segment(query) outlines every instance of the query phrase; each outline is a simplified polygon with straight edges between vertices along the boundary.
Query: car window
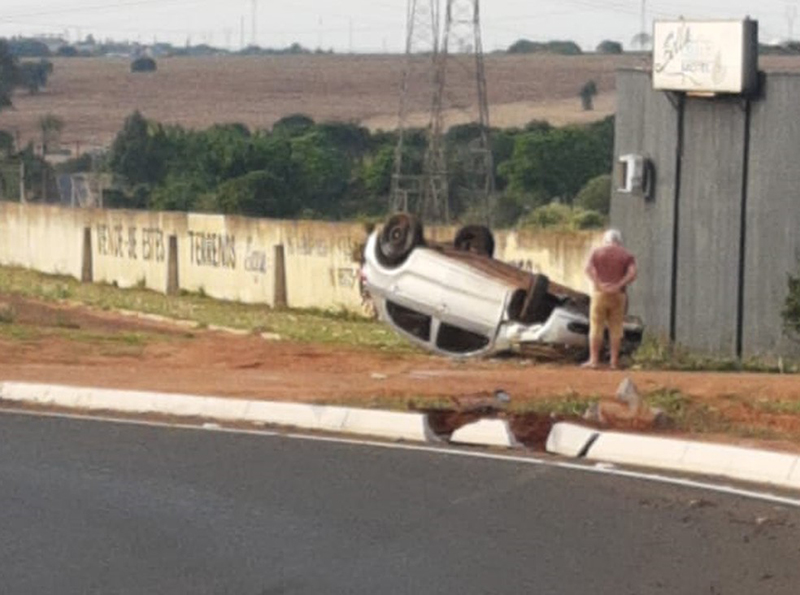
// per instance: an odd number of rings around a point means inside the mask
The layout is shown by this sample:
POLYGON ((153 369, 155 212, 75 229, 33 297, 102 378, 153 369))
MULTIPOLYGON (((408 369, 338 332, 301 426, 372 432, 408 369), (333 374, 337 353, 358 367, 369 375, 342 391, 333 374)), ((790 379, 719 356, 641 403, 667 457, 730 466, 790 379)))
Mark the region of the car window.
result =
POLYGON ((406 332, 416 337, 425 341, 429 341, 431 332, 431 317, 411 309, 399 305, 391 301, 387 301, 387 311, 393 322, 400 328, 406 332))
POLYGON ((489 344, 489 338, 479 334, 456 327, 442 322, 439 328, 436 345, 441 349, 454 353, 468 353, 480 350, 489 344))

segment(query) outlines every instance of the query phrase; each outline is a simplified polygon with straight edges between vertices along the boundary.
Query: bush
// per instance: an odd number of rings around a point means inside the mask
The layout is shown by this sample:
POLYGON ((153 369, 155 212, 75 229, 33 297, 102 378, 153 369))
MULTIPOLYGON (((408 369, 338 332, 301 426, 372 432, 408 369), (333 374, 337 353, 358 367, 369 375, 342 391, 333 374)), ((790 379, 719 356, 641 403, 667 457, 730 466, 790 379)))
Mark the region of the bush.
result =
POLYGON ((582 106, 585 111, 589 111, 593 110, 593 97, 598 94, 597 86, 594 80, 590 80, 584 84, 579 92, 579 95, 582 101, 582 106))
POLYGON ((533 210, 522 218, 519 223, 520 227, 543 228, 568 227, 572 216, 572 208, 567 205, 555 203, 551 203, 537 208, 533 210))
POLYGON ((583 52, 576 43, 571 41, 550 41, 545 43, 532 41, 524 39, 520 39, 510 46, 506 52, 514 54, 527 53, 547 53, 563 55, 579 55, 583 52))
POLYGON ((606 219, 600 212, 589 210, 575 209, 573 220, 574 227, 580 230, 600 229, 606 226, 606 219))
POLYGON ((788 292, 784 304, 784 308, 781 313, 784 323, 784 329, 787 334, 796 338, 800 336, 800 277, 795 277, 790 275, 788 278, 788 292))
POLYGON ((574 205, 583 209, 595 211, 603 215, 608 215, 610 210, 611 185, 612 181, 610 174, 602 174, 588 181, 584 187, 580 190, 575 199, 574 205))
POLYGON ((155 60, 149 57, 140 57, 133 61, 130 66, 131 72, 135 73, 144 72, 155 72, 157 69, 157 65, 155 60))
POLYGON ((596 52, 602 54, 623 54, 623 45, 619 42, 608 40, 604 40, 596 47, 596 52))
POLYGON ((291 136, 299 136, 311 130, 315 125, 315 121, 310 117, 304 114, 292 114, 282 118, 275 122, 272 129, 274 133, 282 133, 291 136))
POLYGON ((605 218, 600 213, 557 203, 552 203, 537 208, 531 211, 519 221, 519 227, 523 228, 546 229, 552 229, 562 231, 584 230, 602 228, 605 224, 605 218))
POLYGON ((20 84, 28 89, 29 93, 36 94, 39 90, 47 85, 49 76, 53 71, 53 65, 50 61, 42 59, 37 62, 20 62, 19 69, 20 84))

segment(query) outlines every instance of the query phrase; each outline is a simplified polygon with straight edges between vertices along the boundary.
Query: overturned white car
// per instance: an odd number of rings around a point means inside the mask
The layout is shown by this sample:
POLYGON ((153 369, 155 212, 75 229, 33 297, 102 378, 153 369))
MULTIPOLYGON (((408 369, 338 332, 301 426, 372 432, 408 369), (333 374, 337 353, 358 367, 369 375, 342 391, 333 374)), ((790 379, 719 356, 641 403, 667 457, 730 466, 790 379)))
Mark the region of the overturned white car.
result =
MULTIPOLYGON (((589 296, 550 282, 546 276, 529 273, 493 258, 494 242, 491 232, 483 226, 468 226, 460 230, 452 244, 426 243, 420 223, 410 214, 399 213, 391 217, 383 227, 370 235, 365 248, 363 273, 367 290, 371 296, 380 318, 413 343, 439 354, 461 357, 483 356, 523 350, 527 346, 546 346, 559 350, 578 352, 588 348, 589 320, 589 296)), ((641 342, 643 328, 640 319, 626 316, 622 353, 631 353, 641 342)))

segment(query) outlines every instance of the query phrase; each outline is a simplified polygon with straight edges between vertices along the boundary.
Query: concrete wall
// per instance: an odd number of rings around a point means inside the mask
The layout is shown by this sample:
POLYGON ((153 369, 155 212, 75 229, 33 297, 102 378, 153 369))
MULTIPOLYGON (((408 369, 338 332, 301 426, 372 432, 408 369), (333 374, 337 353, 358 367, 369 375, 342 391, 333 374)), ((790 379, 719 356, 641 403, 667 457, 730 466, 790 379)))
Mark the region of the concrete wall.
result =
POLYGON ((747 232, 745 246, 745 267, 746 271, 744 321, 744 356, 774 356, 782 354, 800 356, 800 344, 784 335, 781 314, 787 293, 787 275, 797 276, 800 269, 800 173, 798 169, 798 150, 800 143, 800 78, 796 75, 770 74, 766 81, 764 100, 753 104, 751 122, 750 168, 747 201, 747 232))
POLYGON ((669 335, 670 326, 675 184, 677 162, 676 157, 678 134, 678 113, 665 94, 652 91, 649 73, 629 70, 619 72, 617 82, 618 116, 615 123, 615 155, 638 154, 649 157, 656 165, 656 185, 652 201, 645 201, 642 196, 613 192, 611 203, 611 221, 622 233, 626 244, 635 254, 640 272, 639 279, 629 288, 630 311, 643 317, 650 331, 656 334, 669 335))
POLYGON ((693 349, 726 356, 759 357, 800 356, 800 343, 784 335, 781 313, 787 296, 787 276, 800 274, 800 171, 795 162, 800 143, 800 75, 772 73, 765 77, 761 96, 751 99, 749 122, 746 101, 741 98, 681 98, 652 90, 648 72, 622 71, 618 75, 618 110, 616 122, 615 156, 636 152, 654 160, 658 180, 654 199, 650 204, 641 197, 615 192, 612 197, 611 221, 623 231, 640 264, 640 278, 631 290, 631 310, 642 314, 649 329, 667 335, 671 329, 677 342, 693 349), (671 286, 675 287, 675 309, 671 310, 671 286), (679 126, 681 105, 683 110, 683 126, 679 126), (670 324, 670 315, 674 317, 674 330, 670 324), (678 256, 673 267, 672 254, 678 256))
POLYGON ((82 263, 82 234, 84 214, 80 212, 71 212, 58 207, 29 207, 14 203, 4 203, 0 204, 2 232, 0 234, 0 260, 3 264, 22 267, 52 274, 67 275, 80 278, 82 263))
POLYGON ((584 233, 580 234, 543 231, 500 231, 495 234, 496 251, 494 257, 531 272, 545 274, 556 282, 587 292, 591 291, 591 285, 584 273, 586 261, 591 250, 602 242, 602 233, 584 233))
POLYGON ((679 202, 676 325, 676 341, 693 349, 736 357, 743 168, 745 133, 745 116, 741 101, 714 99, 690 99, 686 101, 684 121, 684 149, 679 202))
MULTIPOLYGON (((178 285, 180 289, 203 292, 212 297, 249 303, 273 304, 275 293, 275 246, 282 245, 284 249, 288 306, 297 308, 346 309, 359 312, 362 306, 358 283, 359 248, 366 239, 366 231, 361 224, 282 221, 213 215, 116 210, 84 210, 0 202, 0 263, 82 278, 84 229, 90 229, 93 280, 128 287, 142 285, 160 292, 167 291, 170 236, 177 239, 178 285)), ((588 252, 601 239, 598 233, 562 234, 499 231, 496 235, 496 257, 532 271, 544 273, 557 282, 584 289, 583 268, 588 252)), ((456 228, 431 228, 425 235, 443 241, 454 238, 456 228)))

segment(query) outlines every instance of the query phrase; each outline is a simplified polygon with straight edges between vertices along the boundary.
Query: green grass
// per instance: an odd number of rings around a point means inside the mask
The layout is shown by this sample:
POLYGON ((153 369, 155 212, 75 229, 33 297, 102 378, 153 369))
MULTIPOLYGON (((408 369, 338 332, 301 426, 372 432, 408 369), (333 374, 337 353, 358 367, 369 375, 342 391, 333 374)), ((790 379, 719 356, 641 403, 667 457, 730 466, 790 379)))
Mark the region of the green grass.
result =
POLYGON ((13 307, 9 305, 2 305, 0 308, 0 324, 12 324, 16 317, 16 313, 13 307))
POLYGON ((800 401, 780 401, 758 400, 751 403, 752 408, 757 411, 771 414, 786 415, 800 415, 800 401))
POLYGON ((683 371, 753 372, 764 373, 798 373, 800 369, 796 362, 785 365, 780 365, 768 362, 759 358, 751 358, 741 361, 734 358, 727 358, 705 355, 694 352, 680 345, 673 345, 665 338, 646 334, 641 345, 633 355, 632 360, 635 369, 649 369, 683 371))
POLYGON ((185 294, 178 296, 168 296, 141 288, 122 289, 106 284, 83 284, 69 277, 52 276, 17 268, 0 267, 0 292, 51 301, 71 300, 104 310, 130 310, 195 321, 203 327, 217 325, 257 332, 277 333, 284 339, 296 341, 346 345, 399 353, 409 353, 416 350, 386 326, 345 311, 331 312, 316 310, 277 310, 264 305, 252 305, 211 299, 203 294, 185 294))
POLYGON ((0 327, 0 338, 6 340, 22 342, 28 342, 37 341, 43 338, 46 335, 38 328, 25 325, 13 324, 2 324, 0 327))
POLYGON ((559 397, 543 399, 521 401, 515 402, 512 395, 512 400, 508 408, 509 412, 513 414, 530 414, 551 415, 564 418, 578 418, 582 417, 589 407, 599 401, 599 397, 595 396, 590 396, 586 397, 570 393, 559 397))

